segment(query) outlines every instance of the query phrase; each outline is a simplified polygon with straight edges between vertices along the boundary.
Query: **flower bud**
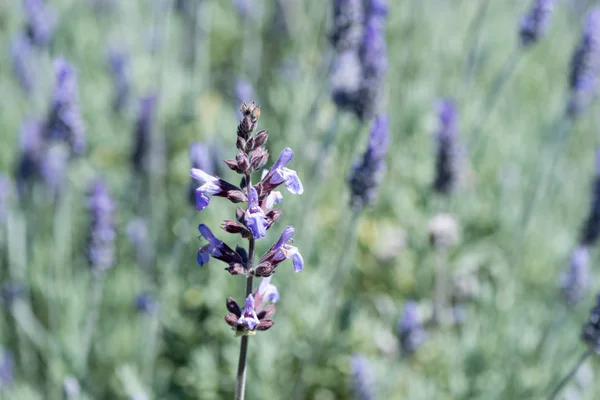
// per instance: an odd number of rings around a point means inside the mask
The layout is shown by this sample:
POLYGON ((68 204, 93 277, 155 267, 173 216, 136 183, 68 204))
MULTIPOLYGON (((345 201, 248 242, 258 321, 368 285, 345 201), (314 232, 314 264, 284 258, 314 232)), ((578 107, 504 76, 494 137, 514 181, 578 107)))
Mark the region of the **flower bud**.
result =
POLYGON ((254 140, 254 148, 256 149, 264 145, 268 139, 268 131, 266 130, 261 130, 255 135, 254 140))

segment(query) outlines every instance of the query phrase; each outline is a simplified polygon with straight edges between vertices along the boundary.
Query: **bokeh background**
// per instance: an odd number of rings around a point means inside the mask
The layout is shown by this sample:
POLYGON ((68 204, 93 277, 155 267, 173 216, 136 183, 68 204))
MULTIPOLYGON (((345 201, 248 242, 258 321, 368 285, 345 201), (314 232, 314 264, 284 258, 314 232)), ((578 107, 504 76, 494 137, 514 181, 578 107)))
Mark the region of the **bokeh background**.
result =
MULTIPOLYGON (((206 149, 200 163, 227 180, 239 179, 219 160, 235 158, 235 137, 241 102, 255 100, 261 106, 260 129, 268 129, 271 160, 287 145, 296 151, 291 167, 297 171, 306 189, 302 196, 285 195, 283 217, 258 246, 259 255, 267 249, 287 224, 296 227, 295 243, 306 260, 302 273, 283 263, 272 280, 281 294, 273 328, 249 338, 247 399, 543 399, 586 349, 579 337, 600 284, 593 274, 580 282, 588 289, 577 304, 565 305, 558 282, 580 240, 580 227, 590 211, 600 119, 594 103, 565 123, 570 65, 591 1, 558 0, 545 37, 519 51, 519 22, 531 4, 514 0, 390 0, 385 33, 389 61, 377 113, 389 115, 390 145, 377 199, 354 218, 347 184, 351 167, 365 150, 371 124, 336 106, 331 97, 333 9, 331 1, 259 0, 49 0, 43 2, 7 0, 0 3, 0 171, 4 172, 0 193, 0 277, 2 284, 0 331, 0 397, 8 399, 232 399, 240 340, 223 321, 227 296, 243 301, 245 279, 228 275, 216 259, 201 268, 196 262, 199 223, 205 223, 232 246, 243 241, 218 230, 223 219, 233 219, 236 207, 217 197, 200 213, 190 203, 190 145, 197 142, 206 149), (56 59, 72 64, 78 84, 66 88, 82 116, 67 115, 85 128, 86 149, 70 156, 62 143, 51 144, 38 165, 23 165, 23 156, 37 147, 35 127, 47 123, 56 100, 56 59), (114 202, 115 261, 104 272, 89 266, 89 188, 101 178, 114 202), (451 194, 439 195, 432 188, 436 172, 438 100, 453 97, 458 112, 457 181, 451 194), (447 292, 443 321, 432 320, 438 280, 447 292), (146 134, 145 162, 135 164, 140 135, 146 134), (515 51, 522 53, 514 69, 498 80, 515 51), (567 133, 563 141, 554 140, 557 129, 567 133), (32 35, 30 24, 41 26, 39 36, 32 35), (439 235, 450 242, 440 246, 439 235)), ((567 399, 597 399, 600 393, 598 362, 591 356, 561 393, 567 399)), ((593 272, 598 255, 591 244, 589 264, 593 272)))

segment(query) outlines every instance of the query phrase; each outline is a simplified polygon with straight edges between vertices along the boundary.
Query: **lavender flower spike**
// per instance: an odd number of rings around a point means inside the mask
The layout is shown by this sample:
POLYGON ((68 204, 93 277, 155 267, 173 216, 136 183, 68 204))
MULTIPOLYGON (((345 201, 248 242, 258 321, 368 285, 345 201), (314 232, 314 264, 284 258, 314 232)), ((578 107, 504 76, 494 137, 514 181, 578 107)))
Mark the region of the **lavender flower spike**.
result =
POLYGON ((569 78, 569 82, 571 93, 571 97, 567 109, 567 114, 572 117, 576 116, 585 110, 591 102, 596 94, 598 86, 598 75, 600 72, 600 7, 594 7, 587 15, 582 35, 578 46, 571 60, 571 68, 569 78))
POLYGON ((448 194, 454 189, 457 179, 457 161, 458 145, 457 141, 458 131, 458 115, 455 104, 452 100, 445 99, 440 101, 438 107, 439 130, 437 134, 438 148, 436 162, 436 173, 433 187, 436 192, 443 194, 448 194))
POLYGON ((108 193, 108 189, 102 181, 96 181, 92 186, 89 196, 88 203, 88 208, 91 214, 91 221, 88 239, 88 258, 90 266, 94 272, 102 272, 113 266, 114 262, 115 254, 114 242, 115 234, 113 215, 115 207, 113 202, 108 193))
POLYGON ((157 102, 157 95, 153 94, 140 98, 140 107, 135 130, 135 141, 132 156, 132 162, 136 172, 141 173, 147 170, 149 161, 150 142, 152 133, 153 125, 157 102))
POLYGON ((413 352, 425 341, 427 334, 420 321, 420 317, 417 303, 413 301, 407 301, 404 306, 404 309, 402 317, 398 325, 398 332, 401 346, 404 352, 409 353, 413 352))
POLYGON ((80 154, 84 152, 86 146, 85 135, 85 127, 81 115, 79 104, 77 76, 72 65, 63 58, 60 57, 54 60, 55 84, 53 94, 53 98, 45 128, 45 136, 50 139, 68 141, 74 154, 80 154))
POLYGON ((519 34, 522 46, 525 47, 535 43, 545 34, 548 28, 551 16, 554 9, 554 0, 533 0, 533 3, 527 14, 525 14, 521 20, 519 34))
POLYGON ((589 255, 589 249, 585 246, 579 246, 572 253, 569 266, 565 272, 561 275, 559 285, 561 293, 561 297, 567 306, 572 307, 576 306, 581 301, 585 294, 589 285, 590 280, 589 255))
POLYGON ((257 326, 260 322, 254 309, 254 299, 252 295, 253 294, 249 294, 246 300, 244 309, 242 310, 242 314, 238 321, 238 325, 247 327, 248 331, 254 331, 257 326))
POLYGON ((13 65, 13 71, 19 82, 20 86, 24 92, 29 93, 32 91, 35 85, 35 74, 33 70, 34 63, 33 56, 33 50, 30 42, 24 35, 17 35, 11 42, 11 57, 13 65))
POLYGON ((592 199, 587 218, 581 230, 580 237, 580 244, 588 246, 592 245, 597 242, 600 235, 600 149, 597 149, 596 154, 596 175, 593 182, 592 199))
POLYGON ((353 209, 361 211, 364 207, 373 202, 377 194, 377 189, 381 182, 383 173, 386 167, 385 158, 389 144, 389 123, 387 115, 383 115, 377 117, 373 123, 368 143, 368 147, 362 158, 361 162, 354 165, 351 174, 349 181, 351 193, 351 198, 350 202, 353 209))
POLYGON ((126 53, 122 49, 111 48, 108 53, 107 59, 114 87, 116 91, 113 102, 113 110, 116 112, 121 112, 127 103, 130 91, 130 81, 128 67, 128 58, 126 53))
POLYGON ((44 47, 51 41, 57 22, 57 14, 45 4, 43 0, 23 0, 23 4, 26 18, 26 31, 29 38, 33 44, 39 47, 44 47))
POLYGON ((333 21, 334 27, 330 37, 332 44, 338 51, 342 51, 351 48, 355 49, 359 47, 362 36, 364 13, 363 0, 333 0, 333 21))
POLYGON ((245 218, 246 224, 255 239, 263 238, 266 234, 266 230, 268 223, 265 218, 265 215, 258 202, 258 195, 256 189, 253 187, 251 187, 248 196, 248 208, 245 214, 245 218))
POLYGON ((351 360, 352 378, 353 390, 357 400, 371 400, 375 399, 374 388, 375 378, 368 364, 368 362, 362 355, 354 355, 351 360))

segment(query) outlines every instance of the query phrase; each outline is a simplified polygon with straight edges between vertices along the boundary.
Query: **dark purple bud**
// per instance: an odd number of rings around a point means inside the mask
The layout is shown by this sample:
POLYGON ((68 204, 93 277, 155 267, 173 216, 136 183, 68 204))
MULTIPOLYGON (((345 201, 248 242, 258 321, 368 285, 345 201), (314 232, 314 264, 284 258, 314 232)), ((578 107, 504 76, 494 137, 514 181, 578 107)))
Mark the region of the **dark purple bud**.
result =
POLYGON ((86 144, 85 133, 85 127, 81 115, 79 104, 77 77, 73 66, 64 59, 60 57, 54 60, 55 82, 52 101, 46 122, 45 129, 45 135, 48 139, 65 141, 69 143, 72 152, 79 155, 85 151, 86 144))
POLYGON ((404 306, 404 309, 402 317, 399 322, 398 327, 398 333, 400 341, 400 344, 404 352, 409 353, 413 352, 425 341, 427 334, 421 323, 418 305, 413 301, 407 301, 404 306))
POLYGON ((257 132, 255 136, 254 137, 254 145, 253 150, 258 148, 264 146, 268 139, 268 131, 266 130, 262 130, 258 132, 257 132))
POLYGON ((595 6, 587 15, 582 35, 579 43, 572 57, 569 79, 569 83, 571 95, 567 110, 569 116, 574 117, 578 115, 586 109, 596 95, 598 84, 598 74, 600 71, 600 8, 595 6))
POLYGON ((135 301, 135 307, 137 311, 143 314, 153 314, 158 308, 158 303, 154 297, 149 294, 145 293, 141 293, 136 296, 135 301))
POLYGON ((243 173, 243 172, 239 167, 237 161, 233 160, 224 160, 224 163, 232 170, 237 173, 243 173))
POLYGON ((261 277, 265 278, 271 276, 274 272, 275 266, 274 266, 268 262, 261 262, 254 270, 253 275, 259 277, 261 277))
POLYGON ((249 237, 250 233, 243 224, 240 223, 235 221, 229 220, 225 220, 221 228, 225 231, 229 233, 236 234, 241 234, 243 238, 244 237, 249 237))
POLYGON ((250 165, 248 158, 244 153, 241 152, 237 154, 236 158, 236 162, 239 170, 243 172, 247 171, 250 165))
MULTIPOLYGON (((236 147, 241 151, 245 151, 246 145, 246 141, 243 137, 239 136, 238 136, 236 140, 236 147)), ((239 134, 239 131, 238 132, 239 134)))
MULTIPOLYGON (((242 120, 241 120, 237 130, 237 135, 247 141, 254 129, 255 129, 257 120, 260 116, 260 107, 253 102, 249 104, 243 103, 239 110, 242 114, 242 120)), ((243 150, 245 147, 245 142, 242 148, 238 145, 239 150, 243 150)))
POLYGON ((226 301, 226 306, 229 312, 234 314, 235 316, 239 318, 242 314, 241 309, 235 301, 230 297, 228 297, 226 301))
POLYGON ((458 143, 458 114, 453 100, 441 100, 438 104, 438 112, 439 128, 436 136, 437 142, 437 150, 435 176, 433 187, 435 191, 441 194, 448 194, 455 188, 457 180, 458 154, 459 150, 458 143))
POLYGON ((33 44, 39 47, 43 47, 50 43, 57 24, 57 16, 56 12, 48 7, 43 0, 23 0, 23 5, 25 13, 26 23, 26 31, 29 38, 33 44))
POLYGON ((255 141, 254 137, 250 137, 246 143, 246 145, 243 151, 246 153, 250 153, 253 151, 254 147, 255 141))
POLYGON ((355 111, 358 118, 362 121, 367 121, 374 117, 377 112, 382 96, 382 89, 384 85, 384 80, 388 65, 387 46, 385 36, 385 28, 384 19, 377 17, 371 17, 366 21, 362 45, 359 52, 362 68, 362 77, 355 107, 355 111))
POLYGON ((340 51, 351 48, 359 48, 362 37, 364 15, 363 0, 333 0, 333 30, 330 36, 333 47, 340 51))
POLYGON ((600 293, 596 299, 596 303, 590 312, 590 314, 587 322, 582 329, 581 338, 588 346, 591 350, 597 353, 600 353, 600 293))
POLYGON ((268 151, 261 147, 260 147, 253 151, 250 167, 251 172, 252 171, 256 171, 264 167, 264 166, 267 162, 269 157, 269 155, 268 151))
POLYGON ((140 108, 136 124, 134 145, 132 155, 132 161, 134 168, 137 173, 142 173, 148 170, 150 143, 155 119, 157 100, 157 96, 154 94, 150 94, 140 99, 140 108))
POLYGON ((573 252, 568 267, 561 275, 559 285, 561 296, 563 301, 567 306, 572 307, 576 306, 583 298, 587 291, 590 281, 589 254, 588 248, 584 246, 578 246, 573 252))
POLYGON ((32 183, 36 179, 40 176, 40 165, 45 146, 42 134, 42 126, 37 120, 30 120, 23 123, 20 130, 20 153, 17 165, 15 171, 15 178, 19 195, 22 200, 26 195, 27 189, 32 183))
POLYGON ((93 183, 88 195, 88 202, 87 206, 90 213, 90 224, 88 236, 87 254, 90 267, 95 273, 101 273, 114 265, 115 253, 114 241, 116 235, 114 227, 114 215, 115 206, 111 198, 105 185, 102 181, 98 180, 93 183))
POLYGON ((23 91, 29 94, 34 88, 36 79, 36 75, 33 69, 35 64, 33 51, 30 40, 22 35, 18 35, 11 41, 11 56, 13 67, 13 71, 18 80, 23 91))
POLYGON ((519 34, 522 46, 525 47, 535 43, 546 33, 549 25, 551 16, 554 9, 554 0, 533 0, 531 7, 527 13, 521 18, 520 25, 519 34))
POLYGON ((123 49, 111 48, 108 53, 107 59, 109 68, 111 75, 115 93, 112 106, 114 111, 118 113, 122 112, 128 102, 131 84, 130 85, 129 62, 127 54, 123 49))
POLYGON ((352 384, 354 395, 357 400, 374 400, 375 398, 374 388, 375 382, 375 378, 368 364, 368 361, 363 356, 355 354, 351 359, 352 379, 352 384))
POLYGON ((270 320, 260 320, 259 324, 256 329, 259 331, 265 331, 269 329, 274 325, 274 321, 270 320))
POLYGON ((364 153, 361 161, 353 166, 349 180, 351 195, 350 203, 352 208, 356 210, 361 210, 375 200, 377 195, 377 190, 383 177, 386 167, 385 158, 389 145, 389 124, 387 115, 382 115, 377 117, 373 123, 366 152, 364 153))
POLYGON ((596 154, 596 166, 595 177, 593 182, 593 186, 590 205, 587 218, 581 230, 580 237, 580 244, 586 246, 590 246, 596 243, 600 234, 600 149, 597 149, 596 154))

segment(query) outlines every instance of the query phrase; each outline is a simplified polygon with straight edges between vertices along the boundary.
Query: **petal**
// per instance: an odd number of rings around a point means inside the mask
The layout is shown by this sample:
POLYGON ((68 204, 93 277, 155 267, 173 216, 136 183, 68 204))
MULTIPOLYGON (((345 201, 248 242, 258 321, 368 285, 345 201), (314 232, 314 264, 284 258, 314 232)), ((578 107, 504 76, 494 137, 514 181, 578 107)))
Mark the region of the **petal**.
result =
POLYGON ((276 286, 270 283, 272 276, 262 279, 259 287, 258 292, 263 298, 272 303, 276 303, 280 298, 278 290, 276 286))
POLYGON ((253 187, 251 187, 248 196, 248 208, 258 207, 258 197, 256 189, 253 187))
POLYGON ((286 188, 293 194, 302 194, 304 190, 301 182, 297 175, 296 171, 286 168, 282 168, 282 174, 285 181, 286 188))
POLYGON ((210 258, 210 255, 208 245, 199 248, 197 255, 197 261, 200 266, 202 266, 209 262, 210 258))
POLYGON ((248 229, 252 232, 254 239, 264 238, 266 234, 266 227, 268 226, 268 222, 266 221, 264 213, 262 211, 253 213, 247 212, 245 218, 248 229))
POLYGON ((275 204, 279 204, 282 201, 283 197, 280 191, 272 191, 267 197, 265 201, 265 206, 264 204, 265 209, 270 211, 273 207, 275 204))
POLYGON ((210 202, 210 198, 203 193, 202 186, 195 190, 197 191, 195 192, 196 198, 196 206, 199 211, 201 211, 206 208, 209 204, 210 202))
POLYGON ((300 253, 298 252, 292 256, 292 259, 293 263, 295 272, 299 272, 302 271, 304 264, 303 258, 302 257, 300 253))
POLYGON ((282 150, 282 151, 279 156, 278 159, 271 169, 278 169, 286 165, 290 162, 291 162, 293 156, 293 152, 291 148, 287 147, 282 150))
POLYGON ((192 168, 190 172, 190 176, 194 179, 199 181, 203 183, 210 182, 216 183, 219 179, 207 173, 200 169, 194 168, 192 168))
POLYGON ((280 248, 285 244, 290 241, 294 233, 294 228, 291 226, 287 226, 282 233, 279 239, 275 244, 273 247, 274 250, 280 248))

